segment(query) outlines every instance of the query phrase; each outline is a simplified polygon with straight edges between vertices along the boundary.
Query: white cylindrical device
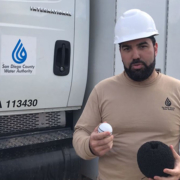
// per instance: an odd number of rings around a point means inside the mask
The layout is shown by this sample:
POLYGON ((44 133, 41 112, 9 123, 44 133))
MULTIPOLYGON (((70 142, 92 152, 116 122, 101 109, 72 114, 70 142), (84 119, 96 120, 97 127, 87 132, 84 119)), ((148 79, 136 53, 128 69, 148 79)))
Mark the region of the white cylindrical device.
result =
POLYGON ((103 123, 99 125, 98 130, 99 133, 108 131, 109 132, 112 134, 113 130, 111 125, 107 123, 103 123))

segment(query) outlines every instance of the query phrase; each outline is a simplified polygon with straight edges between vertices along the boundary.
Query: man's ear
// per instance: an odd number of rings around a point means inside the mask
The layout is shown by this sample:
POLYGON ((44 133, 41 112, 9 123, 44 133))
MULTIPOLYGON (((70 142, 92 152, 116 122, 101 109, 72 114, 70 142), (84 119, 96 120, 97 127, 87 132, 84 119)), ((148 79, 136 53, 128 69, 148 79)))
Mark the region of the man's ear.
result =
POLYGON ((155 52, 155 56, 157 56, 158 50, 158 45, 159 44, 155 43, 154 48, 155 52))

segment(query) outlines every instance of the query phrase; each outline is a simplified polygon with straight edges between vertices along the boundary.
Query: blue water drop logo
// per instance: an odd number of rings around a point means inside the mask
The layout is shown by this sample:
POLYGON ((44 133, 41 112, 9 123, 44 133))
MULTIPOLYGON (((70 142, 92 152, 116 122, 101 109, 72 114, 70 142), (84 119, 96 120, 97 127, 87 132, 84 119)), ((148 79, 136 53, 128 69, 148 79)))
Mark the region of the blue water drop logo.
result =
POLYGON ((23 48, 23 43, 22 45, 20 38, 16 45, 12 53, 12 59, 13 59, 15 63, 20 64, 21 64, 26 61, 27 57, 27 53, 24 47, 23 48))

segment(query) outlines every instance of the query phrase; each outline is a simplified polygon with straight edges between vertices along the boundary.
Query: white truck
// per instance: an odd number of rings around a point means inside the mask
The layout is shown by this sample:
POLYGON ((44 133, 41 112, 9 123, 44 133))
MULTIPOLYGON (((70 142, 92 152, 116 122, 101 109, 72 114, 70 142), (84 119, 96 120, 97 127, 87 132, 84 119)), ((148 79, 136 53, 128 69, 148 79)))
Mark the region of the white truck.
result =
POLYGON ((0 0, 0 179, 4 180, 9 179, 34 179, 32 180, 50 179, 54 180, 65 179, 73 180, 78 178, 79 161, 72 147, 73 119, 73 111, 80 109, 82 105, 87 79, 89 40, 89 0, 35 0, 31 1, 25 0, 0 0))
MULTIPOLYGON (((178 59, 180 56, 180 39, 179 35, 180 25, 179 0, 83 0, 0 0, 0 179, 10 179, 57 180, 70 180, 83 179, 78 175, 79 167, 79 158, 76 156, 71 144, 72 138, 73 128, 81 113, 88 97, 94 85, 103 79, 121 73, 123 69, 119 52, 118 47, 113 44, 114 36, 114 28, 116 20, 124 11, 134 8, 140 9, 150 14, 154 19, 160 35, 156 37, 159 47, 159 51, 156 60, 156 68, 163 73, 174 77, 180 79, 180 73, 179 69, 180 63, 178 59), (84 93, 85 91, 85 97, 83 102, 84 93)), ((80 174, 90 179, 95 180, 98 173, 97 166, 98 158, 90 161, 85 161, 81 160, 80 174)))

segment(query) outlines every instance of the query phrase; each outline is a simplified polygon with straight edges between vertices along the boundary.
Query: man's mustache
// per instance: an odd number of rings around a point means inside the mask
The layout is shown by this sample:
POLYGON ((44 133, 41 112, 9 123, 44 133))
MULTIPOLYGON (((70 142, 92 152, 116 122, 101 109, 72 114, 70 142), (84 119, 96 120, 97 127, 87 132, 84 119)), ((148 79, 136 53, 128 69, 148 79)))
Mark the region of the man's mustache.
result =
POLYGON ((130 69, 132 66, 132 65, 140 63, 144 65, 146 67, 147 67, 146 63, 143 61, 139 59, 133 59, 133 60, 130 65, 130 69))

